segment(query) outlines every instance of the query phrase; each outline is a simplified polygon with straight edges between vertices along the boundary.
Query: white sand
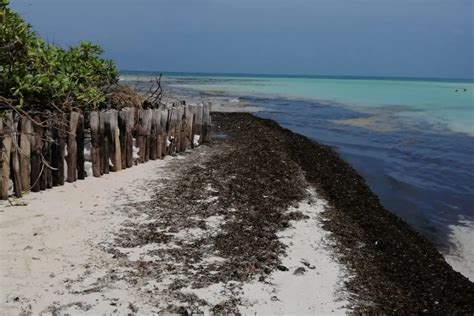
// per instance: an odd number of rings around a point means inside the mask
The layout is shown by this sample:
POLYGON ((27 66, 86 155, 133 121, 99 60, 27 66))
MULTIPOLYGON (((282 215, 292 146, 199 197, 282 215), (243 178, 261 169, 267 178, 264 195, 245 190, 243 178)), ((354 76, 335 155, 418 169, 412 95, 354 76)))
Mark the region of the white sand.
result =
POLYGON ((458 225, 451 225, 450 228, 451 229, 450 240, 455 246, 448 254, 445 254, 446 261, 452 266, 454 270, 459 272, 474 282, 474 222, 464 219, 462 219, 458 225))
POLYGON ((288 271, 276 270, 269 275, 266 282, 260 282, 256 279, 249 283, 232 282, 228 284, 215 284, 205 289, 187 289, 187 292, 192 293, 214 305, 224 302, 231 297, 239 297, 242 303, 238 310, 245 315, 307 315, 344 314, 349 311, 344 307, 349 304, 341 290, 343 280, 347 277, 342 266, 332 257, 332 252, 330 248, 330 234, 322 228, 320 213, 324 211, 327 202, 319 198, 312 189, 309 199, 302 201, 297 209, 290 209, 289 211, 298 210, 309 217, 307 220, 293 221, 291 227, 278 235, 282 242, 287 246, 286 255, 282 260, 282 264, 290 270, 288 271), (294 271, 298 268, 305 268, 303 275, 295 275, 294 271), (302 261, 308 263, 309 267, 303 264, 302 261))
MULTIPOLYGON (((174 160, 188 159, 192 154, 148 163, 98 178, 93 178, 38 193, 31 194, 22 199, 28 205, 12 207, 3 202, 0 206, 0 315, 17 315, 21 313, 43 314, 76 314, 99 315, 116 313, 122 315, 137 311, 141 315, 156 313, 171 304, 182 307, 182 302, 173 301, 169 287, 178 275, 164 275, 160 281, 145 277, 135 285, 126 281, 127 274, 133 271, 120 264, 120 260, 139 261, 153 261, 159 259, 155 250, 176 247, 173 243, 165 244, 149 244, 132 248, 122 248, 125 258, 114 258, 99 246, 105 241, 109 241, 125 221, 145 223, 148 219, 146 215, 133 218, 126 217, 127 213, 117 210, 133 202, 149 201, 153 190, 146 190, 147 185, 159 178, 165 179, 173 176, 169 167, 174 160), (119 277, 110 279, 111 275, 119 277)), ((310 217, 309 219, 293 222, 290 228, 278 235, 287 246, 287 256, 282 259, 282 264, 289 268, 287 272, 274 271, 267 278, 265 283, 254 280, 249 283, 214 284, 210 288, 198 289, 181 288, 181 293, 194 293, 212 306, 233 297, 241 300, 240 312, 247 314, 309 314, 344 313, 347 302, 339 291, 345 270, 331 256, 328 233, 322 229, 319 215, 324 209, 326 203, 311 191, 311 198, 300 203, 299 210, 310 217), (305 267, 304 275, 293 275, 294 270, 300 267, 305 267), (313 270, 302 264, 302 260, 306 260, 313 270)), ((203 232, 187 230, 176 233, 175 239, 194 239, 203 232)), ((210 216, 205 222, 217 232, 223 221, 223 216, 210 216)), ((225 258, 215 256, 202 259, 207 262, 226 262, 225 258)))
MULTIPOLYGON (((88 294, 71 294, 75 291, 79 292, 93 288, 98 279, 110 268, 114 267, 112 256, 99 248, 98 244, 124 220, 119 212, 115 212, 112 206, 127 203, 126 197, 133 196, 134 201, 147 200, 149 191, 140 188, 149 179, 164 173, 169 159, 151 162, 98 178, 91 178, 71 184, 38 193, 32 193, 22 199, 28 205, 11 207, 4 201, 0 207, 0 238, 1 242, 0 257, 0 315, 18 315, 21 311, 36 314, 54 307, 54 302, 71 306, 60 311, 75 314, 81 311, 79 303, 94 305, 94 312, 88 314, 110 314, 117 308, 110 304, 110 300, 119 299, 135 303, 139 300, 135 292, 127 286, 111 288, 88 294)), ((146 306, 140 310, 146 312, 146 306)), ((130 312, 125 309, 120 313, 130 312)))

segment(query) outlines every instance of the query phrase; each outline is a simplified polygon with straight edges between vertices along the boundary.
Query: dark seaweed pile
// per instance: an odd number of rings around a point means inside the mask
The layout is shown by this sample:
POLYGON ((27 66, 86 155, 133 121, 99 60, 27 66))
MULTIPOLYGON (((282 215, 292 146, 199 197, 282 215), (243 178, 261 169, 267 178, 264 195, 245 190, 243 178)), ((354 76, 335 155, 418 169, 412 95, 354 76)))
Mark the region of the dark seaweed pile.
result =
MULTIPOLYGON (((249 114, 237 113, 214 113, 212 117, 214 128, 217 132, 230 135, 232 139, 238 142, 246 142, 250 139, 254 140, 252 149, 245 153, 249 156, 264 156, 270 153, 288 157, 287 165, 297 164, 303 171, 307 181, 314 185, 333 207, 324 214, 327 218, 326 228, 331 231, 337 242, 340 258, 356 275, 346 283, 347 288, 353 295, 354 310, 362 312, 401 313, 474 313, 474 284, 450 267, 432 244, 402 220, 382 207, 377 197, 367 186, 364 179, 331 148, 317 143, 303 136, 282 128, 273 121, 261 119, 249 114)), ((237 168, 249 168, 248 176, 251 181, 259 181, 253 178, 255 170, 270 170, 265 161, 257 160, 247 166, 245 159, 237 168)), ((267 183, 264 176, 260 185, 265 186, 279 185, 275 181, 267 183)), ((280 164, 274 166, 271 170, 285 167, 280 164)))

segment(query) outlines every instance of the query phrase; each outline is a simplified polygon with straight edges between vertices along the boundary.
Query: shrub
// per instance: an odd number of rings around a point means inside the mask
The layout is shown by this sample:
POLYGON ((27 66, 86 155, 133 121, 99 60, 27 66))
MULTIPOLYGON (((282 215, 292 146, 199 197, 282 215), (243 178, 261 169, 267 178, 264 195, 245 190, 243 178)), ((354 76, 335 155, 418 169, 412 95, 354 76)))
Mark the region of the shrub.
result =
POLYGON ((44 42, 21 17, 10 9, 8 0, 0 0, 0 96, 8 99, 10 104, 24 110, 45 111, 49 110, 96 109, 104 105, 106 100, 105 92, 108 87, 117 84, 119 75, 116 67, 112 61, 101 58, 103 51, 100 47, 89 42, 81 42, 79 46, 66 49, 44 42))

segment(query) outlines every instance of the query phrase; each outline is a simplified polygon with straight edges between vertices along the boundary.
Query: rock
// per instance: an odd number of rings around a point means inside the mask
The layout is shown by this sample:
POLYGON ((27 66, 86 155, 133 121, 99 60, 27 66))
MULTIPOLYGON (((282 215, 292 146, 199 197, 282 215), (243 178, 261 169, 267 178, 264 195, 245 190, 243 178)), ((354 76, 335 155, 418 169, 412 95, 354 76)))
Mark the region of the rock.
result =
POLYGON ((301 263, 307 267, 307 268, 311 269, 315 269, 315 266, 310 264, 307 260, 303 259, 302 258, 301 263))
POLYGON ((278 265, 277 268, 278 270, 286 272, 286 271, 290 271, 289 270, 286 266, 282 265, 278 265))
POLYGON ((305 274, 306 270, 304 267, 299 267, 292 273, 295 275, 300 276, 305 274))
POLYGON ((264 273, 269 274, 271 273, 271 269, 269 267, 265 267, 264 269, 264 273))

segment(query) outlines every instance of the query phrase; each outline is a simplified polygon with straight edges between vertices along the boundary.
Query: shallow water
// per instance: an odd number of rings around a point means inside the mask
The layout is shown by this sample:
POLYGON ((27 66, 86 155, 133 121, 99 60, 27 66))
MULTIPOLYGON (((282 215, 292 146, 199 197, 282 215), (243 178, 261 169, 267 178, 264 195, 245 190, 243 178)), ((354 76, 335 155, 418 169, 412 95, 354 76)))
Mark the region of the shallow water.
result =
MULTIPOLYGON (((429 80, 337 78, 302 78, 199 76, 182 74, 166 77, 166 83, 174 90, 183 95, 210 97, 224 97, 234 103, 237 97, 240 102, 251 104, 265 109, 259 116, 273 119, 285 127, 335 148, 350 164, 362 174, 371 188, 379 197, 384 206, 405 220, 447 253, 454 242, 449 238, 452 228, 474 220, 474 82, 429 80)), ((136 79, 136 74, 127 74, 126 79, 136 79)), ((146 82, 147 74, 139 76, 146 82)))

